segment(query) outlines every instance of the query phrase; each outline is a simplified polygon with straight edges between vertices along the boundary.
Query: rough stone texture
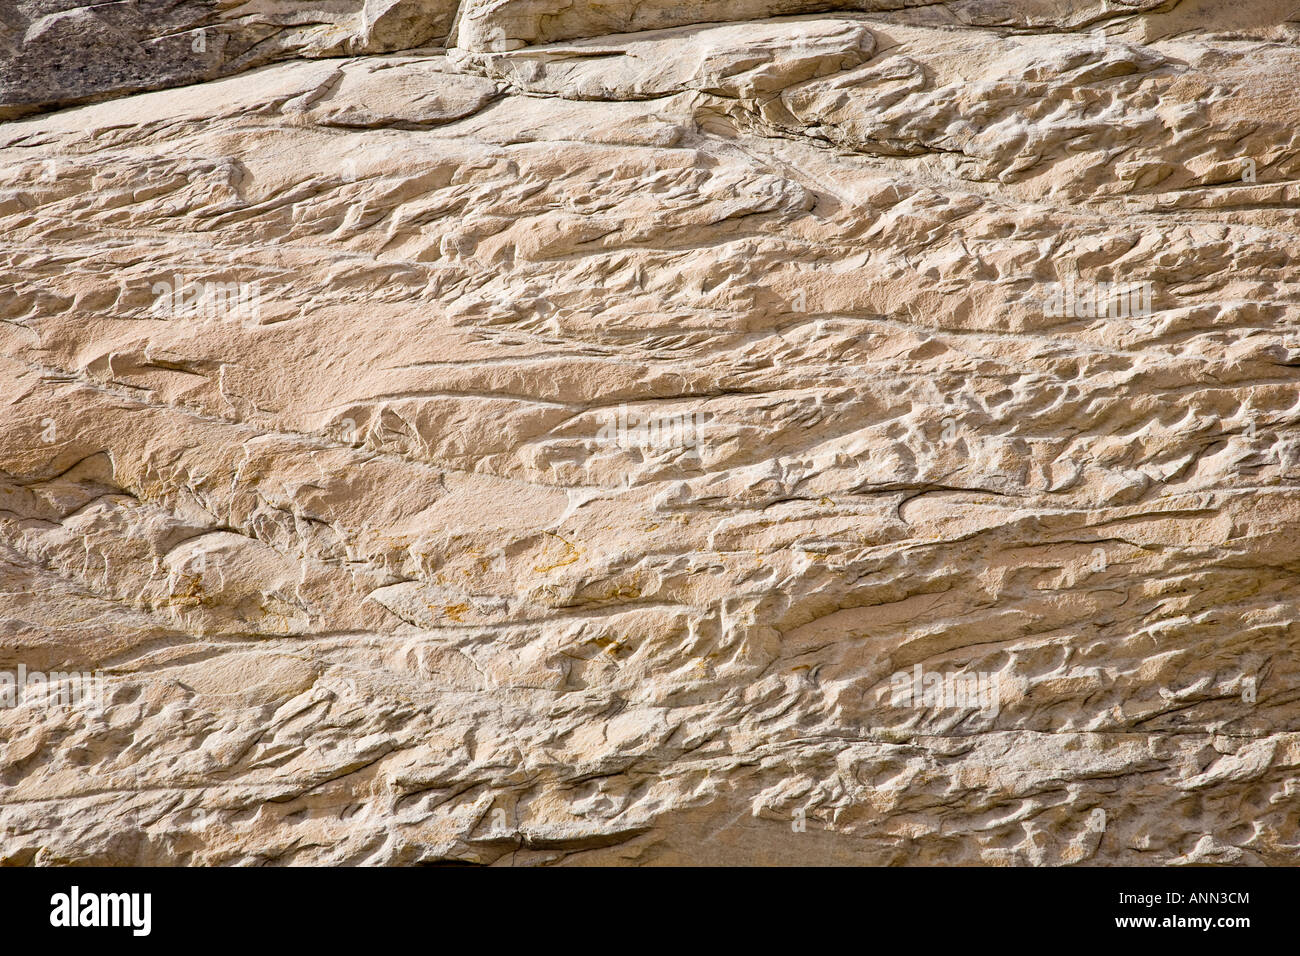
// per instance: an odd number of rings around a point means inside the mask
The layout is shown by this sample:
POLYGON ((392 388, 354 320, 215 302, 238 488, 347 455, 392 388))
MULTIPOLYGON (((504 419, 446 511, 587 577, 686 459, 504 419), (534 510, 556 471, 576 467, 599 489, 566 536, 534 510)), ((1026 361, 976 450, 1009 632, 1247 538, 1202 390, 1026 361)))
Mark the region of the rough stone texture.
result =
POLYGON ((13 863, 433 863, 1293 864, 1300 844, 1300 495, 1300 238, 1297 219, 1299 52, 1294 2, 588 2, 467 0, 456 14, 436 3, 31 3, 4 12, 2 101, 17 111, 113 95, 115 99, 0 123, 0 666, 105 672, 106 708, 0 708, 0 859, 13 863), (993 674, 997 706, 899 703, 893 675, 993 674), (1102 282, 1150 284, 1150 315, 1052 314, 1056 290, 1102 282), (607 433, 619 407, 633 414, 703 416, 698 448, 607 433), (178 310, 166 290, 245 282, 253 305, 178 310), (188 34, 209 27, 224 39, 190 62, 188 34))
POLYGON ((289 57, 319 57, 394 51, 441 42, 447 37, 456 8, 452 0, 160 0, 15 0, 0 5, 0 120, 47 108, 209 80, 289 57))

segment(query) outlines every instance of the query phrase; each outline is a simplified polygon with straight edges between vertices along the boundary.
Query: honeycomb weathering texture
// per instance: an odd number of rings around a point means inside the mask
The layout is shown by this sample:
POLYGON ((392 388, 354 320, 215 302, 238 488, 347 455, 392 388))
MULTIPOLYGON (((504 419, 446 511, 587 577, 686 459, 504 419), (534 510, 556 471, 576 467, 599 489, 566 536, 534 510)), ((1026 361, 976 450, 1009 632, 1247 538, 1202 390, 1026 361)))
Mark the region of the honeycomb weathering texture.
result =
POLYGON ((1300 844, 1300 221, 1300 2, 1126 1, 531 0, 116 3, 22 0, 0 13, 0 630, 0 861, 17 864, 1294 864, 1300 844))

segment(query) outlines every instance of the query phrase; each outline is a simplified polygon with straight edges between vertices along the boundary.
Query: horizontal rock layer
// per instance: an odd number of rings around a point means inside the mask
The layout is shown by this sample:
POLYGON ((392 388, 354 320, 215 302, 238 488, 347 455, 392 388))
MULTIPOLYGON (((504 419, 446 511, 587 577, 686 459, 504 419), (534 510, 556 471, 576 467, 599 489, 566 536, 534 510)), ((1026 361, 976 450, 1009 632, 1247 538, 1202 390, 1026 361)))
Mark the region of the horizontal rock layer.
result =
POLYGON ((11 863, 191 864, 424 863, 1293 864, 1299 839, 1300 351, 1297 102, 1300 50, 1289 4, 1135 0, 603 3, 514 0, 87 4, 25 0, 0 17, 0 462, 0 672, 97 674, 103 706, 0 705, 0 860, 11 863))

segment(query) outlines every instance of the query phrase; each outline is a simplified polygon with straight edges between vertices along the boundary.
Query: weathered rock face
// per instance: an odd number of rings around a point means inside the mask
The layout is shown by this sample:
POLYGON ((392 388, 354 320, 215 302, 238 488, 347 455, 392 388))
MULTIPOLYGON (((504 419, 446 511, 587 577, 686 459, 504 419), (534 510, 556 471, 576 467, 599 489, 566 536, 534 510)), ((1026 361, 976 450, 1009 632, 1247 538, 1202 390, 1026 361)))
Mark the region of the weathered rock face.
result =
POLYGON ((1300 845, 1300 305, 1300 46, 1291 3, 1153 2, 576 2, 78 3, 30 0, 2 13, 0 110, 0 146, 0 702, 0 855, 15 863, 1182 863, 1291 864, 1300 845), (56 670, 87 699, 55 705, 30 680, 56 670))
POLYGON ((393 51, 442 42, 450 30, 455 7, 452 0, 124 0, 105 3, 82 0, 11 0, 0 8, 0 120, 46 108, 205 81, 289 57, 321 57, 393 51))

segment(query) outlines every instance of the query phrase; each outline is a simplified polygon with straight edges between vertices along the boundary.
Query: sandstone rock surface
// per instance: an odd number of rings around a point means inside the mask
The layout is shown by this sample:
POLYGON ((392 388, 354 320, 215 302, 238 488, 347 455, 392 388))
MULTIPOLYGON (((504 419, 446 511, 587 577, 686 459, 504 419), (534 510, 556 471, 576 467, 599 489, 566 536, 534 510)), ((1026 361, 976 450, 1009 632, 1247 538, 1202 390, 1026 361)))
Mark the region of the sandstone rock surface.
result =
POLYGON ((0 862, 34 864, 1295 864, 1300 846, 1300 37, 1293 3, 1190 0, 567 2, 535 0, 111 3, 23 0, 0 13, 0 668, 102 674, 103 706, 0 706, 0 862))

